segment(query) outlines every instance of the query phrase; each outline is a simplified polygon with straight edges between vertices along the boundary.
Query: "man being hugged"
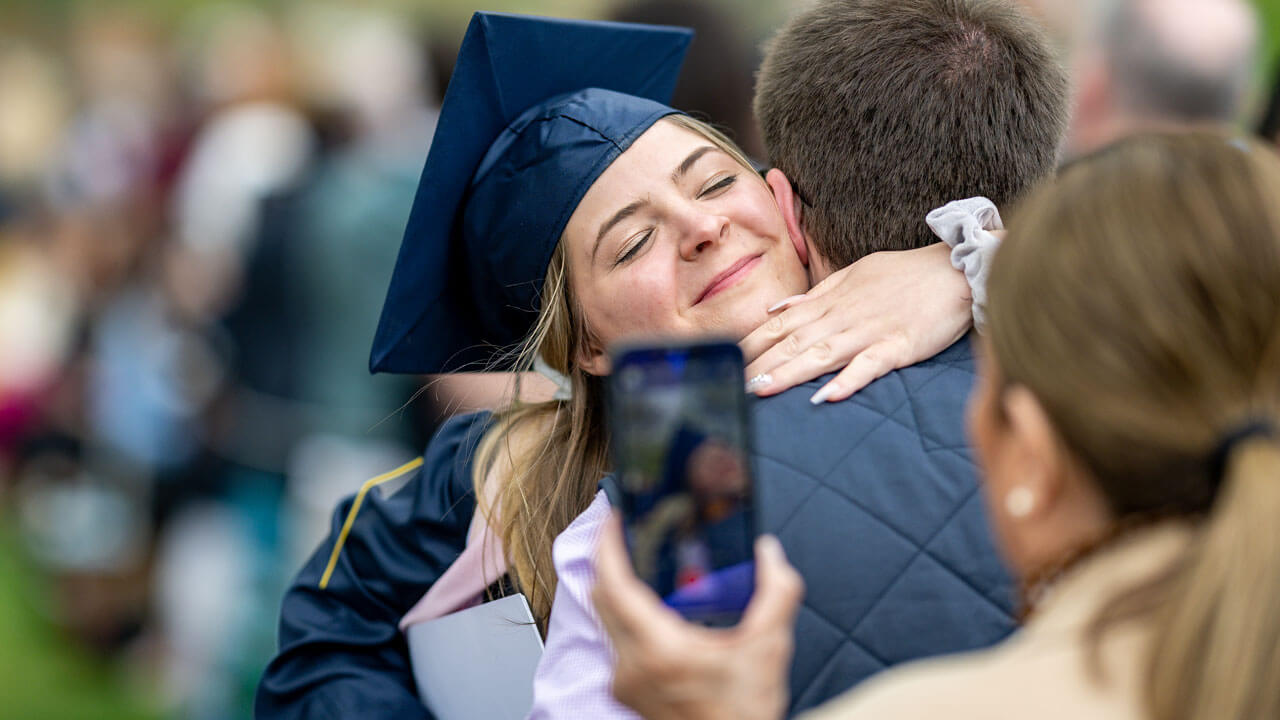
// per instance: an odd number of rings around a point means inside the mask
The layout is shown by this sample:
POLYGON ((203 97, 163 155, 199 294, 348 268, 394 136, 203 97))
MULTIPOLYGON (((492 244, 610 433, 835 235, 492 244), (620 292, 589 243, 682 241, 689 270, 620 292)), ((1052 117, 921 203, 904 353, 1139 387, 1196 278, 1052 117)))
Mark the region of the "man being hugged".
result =
MULTIPOLYGON (((983 195, 1001 206, 1012 202, 1052 170, 1067 114, 1067 82, 1039 29, 1007 0, 821 0, 782 28, 767 49, 754 102, 773 167, 767 177, 792 235, 808 249, 813 281, 876 251, 920 248, 937 242, 923 220, 930 210, 958 198, 983 195)), ((812 404, 848 394, 846 376, 824 378, 759 401, 753 407, 759 531, 778 535, 808 588, 797 622, 796 653, 790 676, 792 713, 819 704, 880 669, 912 659, 991 645, 1014 628, 1012 584, 992 545, 963 428, 964 404, 974 378, 970 341, 962 338, 937 356, 881 377, 846 402, 812 404)), ((610 667, 607 643, 590 605, 592 552, 610 505, 602 493, 556 542, 555 560, 559 583, 536 685, 533 718, 629 716, 609 695, 610 667)), ((752 363, 763 370, 807 356, 817 364, 832 346, 810 340, 831 308, 822 302, 800 302, 744 341, 744 350, 774 345, 752 363)), ((847 373, 875 375, 897 364, 892 356, 862 354, 847 373)), ((949 325, 937 330, 954 340, 963 331, 949 325)))

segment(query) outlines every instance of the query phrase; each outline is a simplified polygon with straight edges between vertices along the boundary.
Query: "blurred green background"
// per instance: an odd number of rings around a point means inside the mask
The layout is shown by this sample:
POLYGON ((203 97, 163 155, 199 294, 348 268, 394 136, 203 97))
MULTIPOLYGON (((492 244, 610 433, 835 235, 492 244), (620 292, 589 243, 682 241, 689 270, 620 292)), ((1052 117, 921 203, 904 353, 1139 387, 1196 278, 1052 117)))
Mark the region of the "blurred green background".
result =
MULTIPOLYGON (((474 10, 484 10, 585 18, 599 18, 607 15, 614 4, 595 0, 494 0, 480 4, 470 0, 353 0, 347 4, 388 8, 407 17, 415 18, 431 29, 433 35, 450 36, 459 34, 474 10)), ((221 0, 6 0, 0 8, 7 29, 56 35, 69 17, 86 8, 100 9, 106 6, 131 8, 162 22, 179 22, 193 10, 205 6, 227 4, 221 0)), ((786 0, 712 0, 732 12, 746 30, 762 35, 775 26, 786 16, 788 7, 797 3, 786 0)), ((259 0, 248 3, 275 10, 304 3, 285 0, 259 0)))
MULTIPOLYGON (((583 18, 604 18, 617 3, 598 0, 494 0, 479 4, 471 0, 344 0, 348 5, 388 8, 419 23, 431 38, 444 42, 457 42, 472 12, 478 9, 583 18)), ((56 38, 66 29, 68 20, 87 8, 119 7, 130 8, 161 23, 177 24, 201 7, 229 4, 224 0, 6 0, 0 6, 0 35, 56 38)), ((804 4, 806 0, 708 0, 731 12, 744 36, 760 42, 796 7, 804 4)), ((1266 33, 1262 40, 1258 66, 1259 86, 1267 83, 1280 68, 1280 0, 1249 0, 1257 7, 1266 33)), ((278 10, 304 4, 308 0, 248 0, 247 4, 278 10)), ((1047 2, 1077 3, 1085 0, 1032 0, 1032 4, 1047 2)))

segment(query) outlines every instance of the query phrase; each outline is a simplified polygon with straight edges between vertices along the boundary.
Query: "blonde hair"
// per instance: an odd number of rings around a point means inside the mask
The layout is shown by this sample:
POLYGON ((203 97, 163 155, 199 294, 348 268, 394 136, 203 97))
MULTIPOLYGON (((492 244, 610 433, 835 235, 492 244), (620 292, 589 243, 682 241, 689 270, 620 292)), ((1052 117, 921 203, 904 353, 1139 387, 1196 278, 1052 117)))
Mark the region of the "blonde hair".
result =
POLYGON ((1087 465, 1118 521, 1172 516, 1193 519, 1198 530, 1188 552, 1153 581, 1118 594, 1098 617, 1098 628, 1135 615, 1154 625, 1145 683, 1145 703, 1150 716, 1161 720, 1280 717, 1280 532, 1280 439, 1255 435, 1215 453, 1233 430, 1253 421, 1280 428, 1280 160, 1269 147, 1209 132, 1180 135, 1152 135, 1125 141, 1064 169, 1057 181, 1039 190, 1016 212, 991 275, 989 329, 993 353, 1006 381, 1026 386, 1041 401, 1065 444, 1087 465))
MULTIPOLYGON (((512 589, 524 593, 544 634, 557 583, 551 555, 554 540, 591 503, 600 480, 609 472, 609 443, 605 426, 603 381, 577 367, 576 360, 593 339, 571 290, 569 266, 562 240, 553 253, 542 289, 540 311, 533 329, 515 354, 515 370, 531 371, 536 357, 571 381, 570 398, 536 403, 515 402, 496 413, 495 421, 478 445, 474 474, 479 510, 503 545, 512 589), (490 482, 500 483, 499 487, 487 487, 490 482), (511 442, 518 435, 523 442, 511 442)), ((749 162, 727 137, 707 124, 683 115, 670 115, 663 120, 701 135, 754 173, 749 162)))

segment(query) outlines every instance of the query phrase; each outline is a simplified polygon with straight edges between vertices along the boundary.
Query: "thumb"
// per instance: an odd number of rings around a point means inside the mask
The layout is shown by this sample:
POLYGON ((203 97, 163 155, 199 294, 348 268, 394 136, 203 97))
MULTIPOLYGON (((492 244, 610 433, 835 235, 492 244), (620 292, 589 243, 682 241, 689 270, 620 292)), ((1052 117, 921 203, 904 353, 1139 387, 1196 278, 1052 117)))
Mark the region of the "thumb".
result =
POLYGON ((744 614, 739 627, 748 634, 755 632, 782 627, 790 628, 794 621, 801 600, 804 594, 804 584, 799 574, 788 562, 780 542, 770 534, 758 538, 755 545, 756 567, 756 585, 753 597, 744 614))

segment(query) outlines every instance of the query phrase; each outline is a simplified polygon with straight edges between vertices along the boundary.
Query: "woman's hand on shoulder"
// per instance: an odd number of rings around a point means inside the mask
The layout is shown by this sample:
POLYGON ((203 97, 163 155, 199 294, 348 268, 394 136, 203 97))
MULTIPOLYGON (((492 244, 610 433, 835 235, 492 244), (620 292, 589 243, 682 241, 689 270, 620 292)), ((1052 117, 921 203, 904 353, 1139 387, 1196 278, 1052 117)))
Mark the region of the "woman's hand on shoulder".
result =
POLYGON ((748 390, 765 397, 838 370, 838 375, 813 395, 813 403, 842 400, 888 372, 930 358, 960 338, 972 325, 971 291, 964 275, 951 266, 948 247, 940 242, 917 250, 873 253, 827 277, 806 294, 790 300, 740 343, 747 361, 748 390))
POLYGON ((787 671, 793 651, 793 628, 804 585, 799 575, 787 562, 780 545, 772 536, 759 539, 756 545, 756 590, 740 624, 730 629, 711 629, 690 624, 666 606, 632 571, 616 514, 603 530, 595 562, 597 580, 592 600, 611 639, 617 657, 612 690, 618 700, 649 720, 708 720, 712 719, 775 720, 783 716, 788 702, 787 671))

